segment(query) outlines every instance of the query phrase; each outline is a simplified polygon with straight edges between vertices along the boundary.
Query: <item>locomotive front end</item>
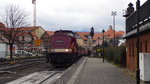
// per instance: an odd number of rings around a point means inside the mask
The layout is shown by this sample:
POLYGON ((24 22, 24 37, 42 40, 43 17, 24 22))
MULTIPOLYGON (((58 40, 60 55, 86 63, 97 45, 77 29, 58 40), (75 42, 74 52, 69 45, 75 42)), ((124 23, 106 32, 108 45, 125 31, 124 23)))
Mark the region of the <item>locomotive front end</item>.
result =
POLYGON ((68 63, 72 62, 76 59, 77 53, 77 51, 76 46, 77 48, 76 40, 73 35, 72 32, 66 32, 68 33, 64 32, 55 32, 57 33, 52 36, 51 37, 51 43, 50 41, 51 46, 49 50, 49 56, 51 60, 51 62, 56 64, 56 63, 60 64, 58 63, 68 63))

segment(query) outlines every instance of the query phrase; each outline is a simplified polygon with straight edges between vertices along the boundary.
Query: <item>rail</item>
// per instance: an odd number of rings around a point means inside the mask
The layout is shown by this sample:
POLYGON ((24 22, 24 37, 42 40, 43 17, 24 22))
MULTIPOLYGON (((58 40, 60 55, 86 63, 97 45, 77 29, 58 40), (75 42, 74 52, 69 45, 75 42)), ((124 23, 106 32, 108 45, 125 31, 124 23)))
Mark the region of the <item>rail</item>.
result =
POLYGON ((38 64, 45 63, 45 59, 41 58, 42 59, 35 59, 27 60, 23 60, 23 64, 14 64, 16 65, 4 64, 4 65, 0 67, 0 73, 4 73, 2 72, 5 71, 7 72, 8 70, 17 69, 23 68, 35 65, 36 64, 38 64))
POLYGON ((60 77, 67 68, 59 67, 61 68, 53 67, 49 67, 51 68, 45 71, 35 72, 28 75, 15 80, 7 83, 5 84, 49 84, 47 83, 51 84, 51 82, 57 81, 58 77, 60 77))

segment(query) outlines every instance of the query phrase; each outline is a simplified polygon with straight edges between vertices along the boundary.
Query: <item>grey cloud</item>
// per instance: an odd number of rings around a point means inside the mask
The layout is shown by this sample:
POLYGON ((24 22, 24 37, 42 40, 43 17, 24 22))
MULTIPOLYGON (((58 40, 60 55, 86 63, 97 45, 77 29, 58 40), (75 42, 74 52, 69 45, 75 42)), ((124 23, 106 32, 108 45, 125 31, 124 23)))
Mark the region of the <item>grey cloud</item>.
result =
MULTIPOLYGON (((99 32, 103 29, 108 29, 109 25, 112 25, 112 20, 111 11, 117 11, 116 22, 116 30, 124 30, 125 27, 124 22, 125 18, 122 17, 122 10, 127 8, 128 4, 129 3, 131 2, 135 4, 136 0, 37 0, 37 25, 43 26, 42 27, 46 30, 51 30, 53 31, 61 29, 68 29, 76 31, 89 31, 92 26, 99 32)), ((25 0, 22 2, 19 0, 13 0, 16 2, 14 3, 19 3, 19 4, 24 6, 24 8, 26 8, 31 12, 32 12, 30 16, 30 22, 32 22, 33 14, 33 6, 31 2, 31 0, 25 0)), ((2 3, 14 2, 12 0, 1 0, 2 3)), ((143 3, 147 0, 141 0, 142 4, 143 3)), ((1 2, 0 5, 1 7, 1 2)))

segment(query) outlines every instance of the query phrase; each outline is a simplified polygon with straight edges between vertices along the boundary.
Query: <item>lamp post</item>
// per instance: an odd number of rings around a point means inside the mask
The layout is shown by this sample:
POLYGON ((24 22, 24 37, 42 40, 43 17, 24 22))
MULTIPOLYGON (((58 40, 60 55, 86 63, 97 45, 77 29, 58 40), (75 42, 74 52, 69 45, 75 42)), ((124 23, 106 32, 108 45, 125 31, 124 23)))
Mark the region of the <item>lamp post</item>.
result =
POLYGON ((91 52, 92 50, 93 40, 94 32, 94 28, 92 27, 90 32, 91 40, 92 41, 90 46, 91 48, 91 52))
POLYGON ((90 30, 90 35, 91 39, 90 37, 91 41, 91 45, 90 45, 92 48, 93 40, 94 33, 94 29, 93 26, 90 30))
POLYGON ((91 38, 93 39, 94 33, 94 28, 93 27, 89 30, 91 30, 90 33, 91 38))
POLYGON ((137 0, 136 5, 136 9, 137 13, 136 11, 137 15, 137 18, 136 16, 137 20, 137 45, 136 43, 137 49, 137 63, 136 76, 136 84, 140 84, 140 75, 139 62, 139 35, 140 37, 139 32, 139 14, 140 4, 140 0, 137 0))
POLYGON ((113 26, 114 30, 113 35, 114 33, 113 37, 114 35, 114 48, 115 46, 115 17, 117 14, 116 15, 117 12, 116 11, 112 11, 111 16, 113 16, 113 26))
POLYGON ((103 40, 102 44, 103 50, 103 63, 104 61, 104 34, 105 30, 104 29, 102 30, 103 36, 103 40))

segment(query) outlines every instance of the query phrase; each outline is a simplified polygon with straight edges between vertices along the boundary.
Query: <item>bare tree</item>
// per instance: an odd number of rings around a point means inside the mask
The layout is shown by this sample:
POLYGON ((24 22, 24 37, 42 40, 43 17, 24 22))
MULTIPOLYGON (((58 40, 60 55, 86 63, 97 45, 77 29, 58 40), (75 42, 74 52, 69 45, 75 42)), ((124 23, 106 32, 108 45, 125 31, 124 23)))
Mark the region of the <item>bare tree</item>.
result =
POLYGON ((12 48, 13 50, 13 45, 18 42, 16 38, 18 33, 21 32, 21 28, 18 27, 24 27, 28 25, 27 22, 27 18, 28 20, 27 16, 28 16, 27 12, 25 12, 25 10, 20 8, 20 7, 13 4, 10 5, 8 5, 6 6, 3 18, 3 22, 6 26, 7 27, 1 26, 0 27, 0 31, 1 31, 0 35, 1 33, 0 40, 1 40, 5 43, 9 45, 10 47, 10 59, 14 58, 13 57, 13 53, 12 48))

